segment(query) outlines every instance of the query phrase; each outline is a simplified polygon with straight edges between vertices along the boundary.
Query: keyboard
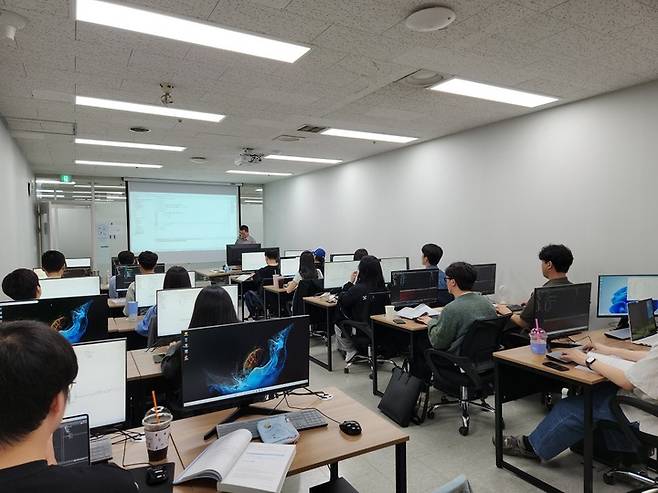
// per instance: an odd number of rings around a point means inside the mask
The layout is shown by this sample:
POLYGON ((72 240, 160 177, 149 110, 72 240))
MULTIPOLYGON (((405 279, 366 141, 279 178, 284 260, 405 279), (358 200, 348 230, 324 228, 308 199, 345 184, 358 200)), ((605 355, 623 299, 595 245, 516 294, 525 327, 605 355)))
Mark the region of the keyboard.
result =
POLYGON ((112 446, 111 439, 106 436, 104 437, 90 439, 90 463, 95 464, 101 462, 105 462, 112 459, 112 446))
POLYGON ((615 339, 622 340, 627 340, 631 338, 631 333, 630 328, 626 328, 616 329, 605 332, 605 336, 615 339))
MULTIPOLYGON (((282 414, 288 418, 293 426, 299 431, 327 426, 327 422, 320 412, 314 409, 309 410, 295 411, 282 414)), ((253 438, 260 438, 256 423, 268 418, 258 418, 256 419, 246 420, 223 424, 218 424, 216 427, 218 436, 220 437, 230 433, 239 429, 246 429, 251 432, 253 438)))
POLYGON ((524 307, 520 305, 514 304, 510 304, 506 306, 513 312, 519 312, 523 311, 524 307))
POLYGON ((653 347, 654 346, 658 345, 658 334, 654 334, 654 335, 647 337, 641 339, 636 341, 632 341, 633 343, 634 344, 653 347))

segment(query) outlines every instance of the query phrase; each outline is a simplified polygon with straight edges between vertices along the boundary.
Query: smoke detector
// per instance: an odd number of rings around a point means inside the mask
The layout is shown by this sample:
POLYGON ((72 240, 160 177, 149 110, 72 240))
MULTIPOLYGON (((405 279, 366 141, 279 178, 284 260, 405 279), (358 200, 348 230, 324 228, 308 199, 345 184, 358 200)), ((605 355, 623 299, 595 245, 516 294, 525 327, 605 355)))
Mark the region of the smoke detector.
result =
POLYGON ((174 103, 174 99, 171 93, 174 88, 173 84, 167 82, 163 82, 159 85, 163 91, 163 95, 160 98, 162 104, 166 106, 174 103))
POLYGON ((0 37, 10 39, 8 40, 14 41, 17 30, 23 29, 27 23, 27 19, 19 14, 5 10, 0 10, 0 37))
POLYGON ((405 20, 405 24, 408 29, 417 32, 430 32, 443 29, 449 25, 455 20, 456 16, 455 12, 450 8, 442 6, 434 6, 420 9, 409 15, 405 20))
POLYGON ((190 161, 191 161, 196 164, 205 164, 207 160, 207 158, 202 156, 192 156, 194 157, 190 157, 190 161))
POLYGON ((235 166, 252 165, 261 163, 264 156, 264 153, 255 153, 253 148, 243 148, 241 152, 234 162, 235 166))

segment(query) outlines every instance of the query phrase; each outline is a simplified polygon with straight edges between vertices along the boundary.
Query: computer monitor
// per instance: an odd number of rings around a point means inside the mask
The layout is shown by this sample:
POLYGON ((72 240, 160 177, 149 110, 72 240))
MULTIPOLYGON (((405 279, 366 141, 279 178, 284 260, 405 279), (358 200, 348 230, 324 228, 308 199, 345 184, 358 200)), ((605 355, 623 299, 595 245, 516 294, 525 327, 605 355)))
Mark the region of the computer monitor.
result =
POLYGON ((66 267, 69 268, 76 268, 85 267, 90 268, 91 266, 91 258, 67 258, 65 259, 66 263, 66 267))
POLYGON ((241 263, 242 271, 255 271, 267 265, 264 252, 262 251, 258 251, 256 252, 243 252, 241 256, 241 263))
POLYGON ((632 341, 637 341, 656 334, 656 322, 654 314, 654 300, 650 298, 643 300, 628 302, 628 315, 632 341))
POLYGON ((78 362, 78 374, 72 387, 64 415, 72 415, 87 414, 89 418, 89 424, 92 429, 122 423, 126 420, 126 339, 113 339, 93 343, 77 344, 73 346, 78 362))
POLYGON ((18 320, 37 320, 45 323, 57 330, 72 344, 83 342, 107 339, 108 335, 108 322, 109 310, 107 302, 107 295, 90 296, 35 300, 22 302, 14 302, 0 303, 0 321, 4 322, 18 320))
POLYGON ((299 257, 305 250, 284 250, 284 257, 299 257))
MULTIPOLYGON (((628 295, 637 296, 644 291, 651 291, 650 286, 655 285, 658 279, 658 275, 652 274, 644 275, 599 275, 598 284, 597 311, 597 316, 601 318, 611 318, 628 316, 627 306, 628 300, 634 300, 628 295), (633 278, 631 290, 633 292, 629 292, 629 279, 633 278)), ((654 298, 654 309, 656 314, 658 314, 658 292, 654 295, 637 298, 639 299, 650 298, 654 298)))
MULTIPOLYGON (((154 274, 139 274, 135 276, 135 299, 138 303, 138 307, 149 307, 156 304, 156 294, 158 290, 162 290, 164 281, 166 274, 162 273, 158 273, 154 274)), ((195 286, 195 277, 196 275, 194 271, 188 271, 191 286, 195 286)))
POLYGON ((384 258, 380 259, 381 266, 384 279, 385 283, 391 283, 391 273, 394 271, 403 271, 409 269, 409 257, 392 257, 390 258, 384 258))
POLYGON ((100 279, 97 275, 93 277, 57 278, 40 279, 39 283, 41 287, 41 299, 47 299, 86 296, 94 296, 100 294, 100 279))
POLYGON ((182 331, 182 399, 184 408, 209 404, 224 408, 241 406, 264 399, 268 394, 309 386, 309 362, 307 357, 309 349, 309 316, 293 317, 186 330, 182 331))
POLYGON ((90 450, 89 419, 87 415, 83 415, 64 417, 58 427, 53 434, 53 446, 55 458, 58 466, 64 467, 90 464, 90 450))
POLYGON ((77 267, 71 268, 67 267, 61 276, 64 278, 70 278, 87 277, 92 276, 92 271, 90 267, 77 267))
POLYGON ((333 262, 325 263, 324 270, 324 289, 331 289, 342 287, 351 280, 352 273, 358 270, 359 261, 351 261, 333 262))
POLYGON ((336 262, 353 261, 355 255, 351 254, 331 254, 330 257, 330 262, 336 262))
POLYGON ((422 303, 443 306, 454 299, 445 289, 439 289, 439 269, 416 269, 418 270, 396 271, 391 272, 391 282, 390 286, 391 302, 395 307, 410 306, 414 306, 422 303))
POLYGON ((477 278, 472 290, 473 291, 478 292, 484 295, 490 295, 495 293, 496 275, 496 264, 492 263, 493 264, 474 264, 473 266, 477 273, 477 278))
POLYGON ((649 298, 654 299, 658 299, 658 276, 628 276, 627 295, 628 301, 635 301, 644 300, 649 298))
POLYGON ((294 276, 299 270, 299 257, 284 257, 280 259, 280 271, 282 276, 294 276))
POLYGON ((534 316, 550 338, 556 337, 587 330, 589 326, 589 314, 591 294, 591 283, 583 283, 579 284, 570 284, 535 288, 534 294, 534 316))
POLYGON ((238 244, 234 245, 226 245, 226 265, 236 266, 241 265, 241 257, 243 253, 250 252, 262 251, 261 244, 238 244))
MULTIPOLYGON (((158 337, 179 336, 182 330, 189 328, 189 324, 192 317, 194 306, 199 293, 201 292, 202 288, 186 288, 182 289, 159 290, 157 293, 157 333, 158 337)), ((228 293, 231 298, 236 314, 238 313, 238 284, 222 286, 228 293)))
MULTIPOLYGON (((116 288, 119 293, 125 293, 130 285, 135 281, 135 276, 141 273, 138 264, 124 266, 118 265, 116 268, 116 288)), ((165 263, 158 263, 155 267, 154 272, 158 274, 165 273, 165 263)))

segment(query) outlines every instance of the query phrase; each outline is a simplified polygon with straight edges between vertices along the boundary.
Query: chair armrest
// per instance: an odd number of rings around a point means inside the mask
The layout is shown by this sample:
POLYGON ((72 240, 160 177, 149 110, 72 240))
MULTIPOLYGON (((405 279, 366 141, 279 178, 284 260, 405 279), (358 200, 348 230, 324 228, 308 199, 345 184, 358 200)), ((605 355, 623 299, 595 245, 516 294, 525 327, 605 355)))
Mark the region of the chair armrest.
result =
POLYGON ((652 403, 641 399, 637 397, 622 395, 616 396, 616 401, 619 406, 624 405, 628 406, 633 407, 640 410, 652 415, 658 418, 658 405, 652 403))

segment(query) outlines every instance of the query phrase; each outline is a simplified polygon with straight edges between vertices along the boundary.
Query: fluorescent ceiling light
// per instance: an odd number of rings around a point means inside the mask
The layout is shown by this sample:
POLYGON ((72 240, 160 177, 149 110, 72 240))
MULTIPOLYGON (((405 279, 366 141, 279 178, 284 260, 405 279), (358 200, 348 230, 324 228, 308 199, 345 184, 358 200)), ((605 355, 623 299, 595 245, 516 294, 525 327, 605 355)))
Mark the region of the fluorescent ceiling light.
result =
POLYGON ((184 151, 187 147, 165 145, 149 144, 135 143, 131 142, 109 141, 92 139, 76 138, 74 143, 80 144, 104 146, 115 147, 119 147, 154 150, 171 151, 179 152, 184 151))
POLYGON ((64 195, 37 195, 37 198, 64 198, 64 195))
POLYGON ((201 112, 168 107, 142 104, 90 97, 76 95, 75 100, 76 105, 115 110, 172 117, 195 120, 207 121, 216 123, 221 121, 226 115, 201 112))
POLYGON ((274 40, 261 36, 228 29, 213 25, 171 16, 154 12, 98 0, 76 0, 76 20, 102 25, 214 48, 292 63, 309 51, 310 47, 274 40))
MULTIPOLYGON (((119 189, 125 189, 125 186, 113 185, 95 185, 95 188, 119 189)), ((91 188, 91 185, 84 185, 80 184, 82 185, 75 185, 74 188, 91 188)))
POLYGON ((262 188, 258 188, 254 191, 258 192, 262 192, 263 190, 262 188))
POLYGON ((294 161, 315 163, 330 164, 337 164, 342 162, 342 160, 321 158, 303 157, 298 156, 280 155, 271 154, 265 156, 264 159, 278 160, 289 161, 294 161))
POLYGON ((36 184, 47 184, 68 185, 75 185, 75 182, 63 182, 58 180, 50 179, 45 179, 40 178, 36 179, 36 184))
POLYGON ((228 170, 227 173, 232 174, 258 175, 273 176, 290 176, 293 174, 291 173, 270 172, 256 171, 252 171, 232 170, 228 170))
POLYGON ((263 200, 261 199, 263 198, 259 197, 241 196, 241 199, 244 200, 263 200))
MULTIPOLYGON (((123 195, 123 192, 109 191, 95 191, 94 193, 97 195, 108 195, 112 196, 117 195, 123 195)), ((75 195, 84 195, 88 196, 92 195, 92 191, 83 191, 75 190, 67 193, 71 193, 75 195)))
POLYGON ((246 203, 257 204, 263 204, 262 200, 245 200, 244 202, 246 203))
POLYGON ((98 166, 128 167, 133 168, 162 168, 162 165, 156 164, 131 163, 115 162, 96 161, 80 160, 75 160, 75 164, 98 166))
POLYGON ((380 141, 398 143, 409 143, 418 139, 415 137, 410 137, 368 132, 350 130, 333 128, 329 128, 329 129, 322 131, 321 134, 325 135, 359 139, 380 141))
POLYGON ((458 78, 454 78, 439 83, 429 88, 432 90, 488 100, 532 108, 550 103, 558 100, 557 98, 539 95, 523 91, 515 90, 491 85, 458 78))

